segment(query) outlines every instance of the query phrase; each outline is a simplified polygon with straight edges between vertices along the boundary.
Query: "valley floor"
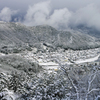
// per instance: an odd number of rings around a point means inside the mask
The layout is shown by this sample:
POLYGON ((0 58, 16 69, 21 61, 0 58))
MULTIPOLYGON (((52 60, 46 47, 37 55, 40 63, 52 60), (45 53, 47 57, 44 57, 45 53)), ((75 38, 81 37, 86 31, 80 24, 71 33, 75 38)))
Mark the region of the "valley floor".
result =
POLYGON ((2 100, 5 98, 8 100, 15 100, 17 97, 17 100, 95 100, 98 95, 100 95, 100 68, 100 48, 85 50, 76 50, 78 51, 60 49, 53 52, 48 51, 44 52, 40 51, 34 51, 34 47, 32 51, 24 51, 20 53, 16 54, 11 54, 5 55, 7 54, 0 53, 0 90, 0 100, 2 100))
POLYGON ((48 67, 54 68, 54 69, 58 67, 60 65, 56 62, 58 61, 63 64, 69 64, 67 65, 75 64, 79 64, 81 65, 89 63, 89 64, 93 64, 97 63, 99 66, 99 61, 97 61, 100 56, 100 48, 95 48, 97 49, 82 50, 72 51, 74 50, 68 50, 64 51, 63 49, 58 50, 54 52, 48 52, 48 51, 44 53, 41 52, 41 51, 35 54, 34 55, 34 51, 29 52, 27 51, 23 52, 25 53, 19 54, 19 55, 26 59, 28 59, 38 63, 39 65, 45 67, 46 69, 46 67, 50 68, 48 67))

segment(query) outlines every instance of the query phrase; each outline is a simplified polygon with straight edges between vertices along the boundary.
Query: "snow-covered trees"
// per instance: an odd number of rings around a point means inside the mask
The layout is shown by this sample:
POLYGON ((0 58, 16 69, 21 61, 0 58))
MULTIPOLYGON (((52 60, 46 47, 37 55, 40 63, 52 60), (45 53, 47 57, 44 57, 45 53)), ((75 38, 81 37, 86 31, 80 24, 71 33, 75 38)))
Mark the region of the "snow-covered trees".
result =
POLYGON ((12 55, 7 55, 9 56, 0 57, 0 100, 5 100, 3 99, 12 100, 36 100, 96 100, 94 99, 98 100, 97 97, 99 98, 100 92, 100 69, 99 65, 93 64, 95 65, 89 65, 89 63, 87 63, 83 65, 76 65, 74 62, 70 65, 61 62, 60 57, 50 58, 53 62, 54 61, 59 64, 60 69, 55 70, 51 69, 44 69, 36 63, 32 62, 28 60, 22 59, 22 57, 16 56, 16 57, 12 55), (2 73, 1 71, 2 69, 2 73))
POLYGON ((96 65, 92 67, 90 66, 79 66, 77 65, 68 67, 70 66, 68 65, 60 65, 62 64, 58 62, 60 66, 60 67, 65 74, 69 81, 69 82, 71 85, 73 89, 73 91, 70 91, 70 95, 73 99, 75 95, 76 96, 75 99, 76 100, 84 100, 82 99, 87 100, 95 100, 98 94, 99 96, 100 92, 100 83, 99 85, 100 81, 100 76, 99 78, 100 73, 99 66, 96 65), (86 68, 87 67, 89 68, 86 68))

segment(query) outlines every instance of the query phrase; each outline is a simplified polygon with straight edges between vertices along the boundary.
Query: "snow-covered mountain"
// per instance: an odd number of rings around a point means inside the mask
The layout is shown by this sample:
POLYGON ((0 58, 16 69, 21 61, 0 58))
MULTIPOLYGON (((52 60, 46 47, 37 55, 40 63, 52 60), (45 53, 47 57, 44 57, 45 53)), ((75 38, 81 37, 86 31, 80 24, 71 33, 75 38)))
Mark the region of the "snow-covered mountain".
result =
POLYGON ((88 35, 86 34, 84 34, 78 31, 59 31, 52 27, 47 25, 43 25, 31 27, 26 26, 19 23, 5 22, 0 22, 0 47, 1 49, 7 47, 5 48, 17 47, 34 46, 40 47, 41 44, 43 44, 47 46, 50 46, 54 48, 61 47, 67 49, 69 48, 74 49, 83 49, 92 48, 100 46, 100 42, 96 41, 96 38, 88 35))
POLYGON ((100 30, 95 28, 96 27, 88 27, 85 25, 79 25, 75 27, 71 27, 72 29, 77 30, 83 33, 85 33, 94 37, 98 38, 100 41, 100 30))

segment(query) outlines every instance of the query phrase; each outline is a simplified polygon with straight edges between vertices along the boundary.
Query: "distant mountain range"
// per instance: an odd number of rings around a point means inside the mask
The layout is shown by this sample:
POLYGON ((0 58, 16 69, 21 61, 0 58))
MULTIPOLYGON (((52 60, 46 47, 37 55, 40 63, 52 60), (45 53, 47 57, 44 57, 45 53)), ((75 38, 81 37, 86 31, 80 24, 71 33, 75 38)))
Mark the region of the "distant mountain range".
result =
POLYGON ((0 49, 9 48, 20 48, 31 47, 29 46, 33 47, 36 46, 34 47, 40 48, 42 44, 43 45, 44 45, 48 47, 48 46, 54 48, 60 47, 66 49, 70 48, 73 49, 85 49, 98 47, 100 46, 100 42, 96 40, 98 39, 97 38, 89 35, 87 34, 83 34, 83 32, 77 31, 59 31, 52 27, 47 25, 43 25, 31 27, 26 26, 19 23, 7 22, 0 22, 0 49))
POLYGON ((94 27, 88 27, 85 25, 79 25, 75 27, 70 27, 73 29, 81 32, 84 33, 88 34, 97 38, 100 38, 100 30, 98 30, 94 27))

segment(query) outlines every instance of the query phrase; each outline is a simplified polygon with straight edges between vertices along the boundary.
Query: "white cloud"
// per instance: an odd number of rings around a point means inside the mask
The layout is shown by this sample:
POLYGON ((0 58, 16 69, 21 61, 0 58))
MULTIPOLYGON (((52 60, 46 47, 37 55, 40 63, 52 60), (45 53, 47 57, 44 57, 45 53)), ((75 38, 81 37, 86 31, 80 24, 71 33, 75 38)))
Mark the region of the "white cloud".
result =
POLYGON ((71 16, 71 12, 66 8, 62 8, 64 9, 58 9, 53 11, 55 12, 51 15, 49 20, 47 21, 48 23, 49 24, 57 28, 61 28, 64 27, 65 28, 66 27, 67 29, 69 22, 69 20, 71 16))
POLYGON ((34 25, 45 24, 46 22, 46 20, 49 15, 50 11, 49 4, 51 2, 46 1, 48 2, 43 2, 36 4, 32 6, 29 6, 29 9, 27 10, 27 14, 26 14, 24 23, 28 25, 34 25))
POLYGON ((25 17, 25 19, 24 24, 29 25, 40 25, 47 24, 52 26, 56 28, 59 28, 65 25, 67 27, 68 26, 68 22, 71 15, 70 11, 66 8, 61 9, 57 9, 52 12, 54 13, 51 13, 51 10, 50 1, 46 1, 46 2, 39 3, 29 7, 29 8, 25 17))
POLYGON ((12 20, 12 16, 18 12, 10 9, 11 8, 6 7, 2 9, 0 13, 0 19, 3 21, 7 21, 8 22, 12 20))
MULTIPOLYGON (((64 28, 66 29, 67 28, 71 25, 76 26, 82 24, 83 24, 89 27, 94 27, 98 29, 99 31, 100 23, 100 5, 99 0, 86 0, 82 1, 78 0, 72 1, 74 0, 41 0, 27 1, 21 0, 23 1, 16 1, 16 7, 14 3, 8 3, 7 5, 9 4, 9 8, 6 7, 1 10, 0 15, 0 20, 7 21, 18 21, 30 26, 40 25, 47 24, 59 29, 64 28), (15 10, 11 10, 10 8, 19 10, 19 11, 16 15, 16 11, 15 10), (30 5, 28 9, 27 7, 29 6, 27 5, 30 5), (26 10, 26 8, 27 9, 27 13, 26 10), (10 6, 11 4, 11 8, 10 6), (32 5, 33 4, 35 5, 32 5), (21 6, 18 6, 19 5, 21 6)), ((4 6, 4 4, 6 4, 7 3, 3 1, 5 0, 2 0, 4 6)), ((10 0, 10 2, 15 2, 12 0, 10 0)), ((0 6, 1 8, 1 3, 0 6)))
POLYGON ((100 22, 99 24, 100 20, 100 8, 99 8, 94 4, 93 3, 88 5, 87 6, 82 8, 78 10, 74 13, 73 12, 73 16, 71 18, 71 23, 73 23, 75 25, 85 24, 86 25, 89 27, 94 27, 100 30, 100 22))

